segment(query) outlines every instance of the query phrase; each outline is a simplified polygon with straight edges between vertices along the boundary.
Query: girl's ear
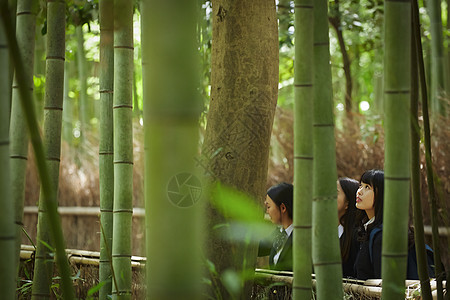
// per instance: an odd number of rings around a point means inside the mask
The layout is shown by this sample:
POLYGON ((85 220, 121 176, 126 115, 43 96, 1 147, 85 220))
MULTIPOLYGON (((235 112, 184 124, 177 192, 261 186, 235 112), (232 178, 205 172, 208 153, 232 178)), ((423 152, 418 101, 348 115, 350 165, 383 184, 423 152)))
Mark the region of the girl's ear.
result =
POLYGON ((283 213, 287 211, 287 209, 284 203, 281 203, 280 207, 280 211, 283 213))

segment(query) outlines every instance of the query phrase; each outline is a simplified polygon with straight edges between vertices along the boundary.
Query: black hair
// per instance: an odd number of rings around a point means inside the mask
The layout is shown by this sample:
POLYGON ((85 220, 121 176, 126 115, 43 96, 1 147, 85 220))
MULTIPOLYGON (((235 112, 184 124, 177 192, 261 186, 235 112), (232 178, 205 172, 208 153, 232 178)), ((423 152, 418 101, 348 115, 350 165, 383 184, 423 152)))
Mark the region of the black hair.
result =
MULTIPOLYGON (((383 223, 383 215, 384 193, 384 171, 380 170, 372 169, 372 170, 365 171, 361 177, 360 182, 361 183, 369 184, 373 189, 374 193, 374 203, 375 219, 373 223, 369 224, 366 231, 368 235, 373 228, 378 226, 383 223)), ((366 215, 362 221, 361 225, 369 220, 366 215)))
POLYGON ((341 177, 343 178, 339 178, 339 183, 343 192, 344 192, 346 200, 348 204, 347 208, 345 212, 341 217, 339 221, 344 228, 344 232, 346 233, 340 242, 341 246, 341 256, 343 261, 347 260, 349 255, 352 242, 352 237, 354 232, 356 228, 357 220, 357 216, 359 212, 356 206, 356 194, 359 186, 359 182, 357 180, 345 177, 341 177))
POLYGON ((292 220, 293 218, 293 185, 285 182, 283 182, 269 188, 267 191, 267 195, 271 198, 278 208, 280 208, 281 204, 285 204, 288 214, 288 215, 292 220))

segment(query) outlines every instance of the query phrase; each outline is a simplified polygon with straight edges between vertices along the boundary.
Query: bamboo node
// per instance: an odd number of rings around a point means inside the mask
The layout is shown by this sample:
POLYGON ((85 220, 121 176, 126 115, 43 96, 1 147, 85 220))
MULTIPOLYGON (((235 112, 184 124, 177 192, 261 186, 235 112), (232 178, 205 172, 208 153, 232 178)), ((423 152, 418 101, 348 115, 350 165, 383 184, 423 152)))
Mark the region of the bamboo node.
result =
POLYGON ((133 210, 125 209, 117 209, 119 210, 114 210, 113 213, 133 213, 133 210))
POLYGON ((132 46, 114 46, 115 49, 125 49, 134 50, 134 47, 132 46))
POLYGON ((65 61, 65 57, 61 56, 47 56, 46 59, 49 60, 49 59, 60 60, 65 61))
POLYGON ((30 11, 23 11, 21 12, 17 12, 16 16, 25 15, 32 15, 34 14, 30 11))
POLYGON ((50 161, 55 161, 60 162, 60 158, 58 157, 47 157, 46 159, 50 161))
POLYGON ((132 109, 134 107, 131 105, 115 105, 114 104, 113 109, 120 108, 128 108, 132 109))
POLYGON ((320 266, 333 265, 341 265, 341 261, 331 261, 329 262, 323 262, 315 263, 312 265, 316 266, 320 266))
POLYGON ((128 161, 115 161, 112 163, 117 164, 126 164, 133 165, 133 162, 131 161, 132 162, 128 161))
POLYGON ((313 123, 313 127, 334 127, 334 124, 332 123, 327 123, 319 124, 315 123, 314 125, 313 123))
POLYGON ((13 159, 17 159, 28 160, 27 156, 17 155, 10 155, 10 158, 13 159))
POLYGON ((309 160, 313 160, 313 157, 311 156, 294 156, 294 159, 309 160))
POLYGON ((313 84, 311 83, 307 83, 309 84, 294 84, 294 87, 313 87, 313 84))
POLYGON ((62 107, 50 106, 46 106, 45 105, 44 110, 55 110, 62 111, 63 109, 62 107))

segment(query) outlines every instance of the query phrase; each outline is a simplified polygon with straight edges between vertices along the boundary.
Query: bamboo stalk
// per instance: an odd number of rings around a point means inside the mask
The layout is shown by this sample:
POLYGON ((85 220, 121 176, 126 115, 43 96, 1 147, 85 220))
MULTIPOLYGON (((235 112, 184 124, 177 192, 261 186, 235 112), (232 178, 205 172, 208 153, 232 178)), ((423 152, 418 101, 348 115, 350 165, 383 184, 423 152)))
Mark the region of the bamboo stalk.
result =
POLYGON ((322 299, 333 299, 342 298, 342 289, 340 283, 342 276, 342 267, 338 234, 337 229, 338 219, 337 212, 337 196, 336 183, 337 177, 333 109, 332 83, 330 62, 328 16, 328 1, 314 1, 314 75, 313 95, 314 99, 313 112, 314 117, 313 122, 313 176, 312 180, 313 190, 312 217, 312 255, 314 267, 318 281, 317 298, 322 299))
POLYGON ((385 9, 384 28, 385 37, 384 56, 384 116, 385 134, 384 193, 382 251, 381 275, 386 284, 382 295, 385 300, 392 299, 398 299, 404 296, 403 288, 406 275, 408 225, 408 210, 410 193, 410 150, 411 144, 409 130, 410 132, 411 70, 411 10, 410 3, 387 0, 384 5, 385 9))
MULTIPOLYGON (((70 269, 64 252, 65 244, 63 235, 57 212, 57 207, 55 199, 56 195, 52 191, 52 184, 45 159, 45 152, 39 131, 39 127, 37 123, 31 91, 20 85, 21 101, 22 107, 24 110, 30 136, 35 154, 39 176, 41 180, 41 191, 46 196, 45 199, 50 199, 50 201, 45 201, 47 211, 50 224, 50 232, 56 244, 57 260, 62 280, 62 288, 64 297, 69 300, 74 298, 74 291, 70 277, 70 269)), ((7 37, 11 50, 14 65, 16 70, 16 74, 19 81, 23 82, 27 81, 23 63, 19 54, 19 49, 12 28, 13 27, 6 3, 3 1, 0 10, 3 22, 6 29, 7 37)))
MULTIPOLYGON (((440 282, 443 279, 444 273, 442 269, 440 254, 440 249, 438 225, 438 219, 436 203, 437 202, 434 181, 434 175, 432 161, 430 129, 429 108, 427 88, 427 84, 426 80, 421 39, 419 38, 415 40, 418 54, 418 60, 420 88, 422 95, 422 109, 424 128, 424 140, 425 148, 426 168, 427 180, 428 194, 431 213, 432 230, 434 255, 434 260, 436 263, 436 268, 435 268, 438 285, 438 299, 443 299, 442 286, 440 282)), ((420 19, 417 13, 414 16, 416 26, 414 29, 417 36, 420 36, 420 19)))
POLYGON ((295 72, 294 83, 295 87, 294 118, 294 214, 293 223, 294 227, 293 236, 293 269, 296 275, 294 280, 293 299, 303 299, 311 297, 311 284, 310 280, 312 259, 312 200, 313 190, 310 179, 313 173, 313 102, 313 62, 310 58, 314 55, 313 30, 313 24, 314 14, 312 9, 314 1, 306 0, 296 0, 295 5, 295 38, 296 42, 295 51, 295 72))
POLYGON ((100 100, 100 123, 99 130, 100 134, 99 147, 99 167, 100 205, 101 209, 100 224, 101 233, 100 238, 100 242, 101 264, 99 270, 99 282, 106 281, 107 283, 103 285, 99 293, 99 299, 107 299, 107 295, 110 295, 112 290, 112 280, 109 280, 112 274, 111 266, 112 264, 111 258, 113 226, 113 209, 114 195, 113 191, 114 181, 114 172, 113 155, 114 149, 113 140, 113 94, 114 72, 112 71, 114 67, 114 29, 113 0, 100 0, 99 5, 100 43, 100 74, 99 78, 100 100))
POLYGON ((411 188, 412 196, 413 218, 415 230, 414 232, 416 255, 417 253, 417 267, 419 278, 421 281, 421 293, 423 300, 431 300, 432 296, 431 291, 428 271, 424 236, 423 221, 421 198, 420 165, 420 127, 418 118, 419 114, 419 95, 418 72, 418 60, 416 39, 421 38, 417 34, 414 29, 417 25, 414 16, 418 11, 417 1, 412 2, 412 15, 411 54, 411 137, 411 188))
POLYGON ((15 256, 16 244, 16 231, 14 221, 14 208, 12 200, 11 202, 12 190, 11 185, 12 181, 12 177, 10 173, 10 146, 9 129, 10 97, 11 87, 9 84, 9 67, 10 63, 8 60, 8 44, 4 30, 4 26, 0 22, 0 63, 1 67, 0 76, 0 90, 2 91, 0 97, 0 163, 2 167, 0 174, 0 190, 2 194, 0 201, 1 212, 0 217, 0 288, 2 295, 5 299, 14 299, 15 291, 16 263, 17 259, 11 259, 15 256))

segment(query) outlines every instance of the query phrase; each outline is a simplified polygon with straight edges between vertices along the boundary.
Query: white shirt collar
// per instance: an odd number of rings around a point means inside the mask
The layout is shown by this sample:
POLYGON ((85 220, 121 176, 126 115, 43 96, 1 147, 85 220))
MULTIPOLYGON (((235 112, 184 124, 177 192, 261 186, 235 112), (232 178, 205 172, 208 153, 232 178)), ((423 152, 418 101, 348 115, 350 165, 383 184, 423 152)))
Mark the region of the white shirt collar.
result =
POLYGON ((290 236, 293 230, 293 224, 292 224, 287 228, 285 230, 288 237, 290 236))
POLYGON ((365 231, 366 229, 367 231, 367 226, 375 221, 375 216, 373 217, 364 224, 365 231))
POLYGON ((344 227, 340 224, 338 226, 338 235, 340 239, 343 234, 344 232, 344 227))

